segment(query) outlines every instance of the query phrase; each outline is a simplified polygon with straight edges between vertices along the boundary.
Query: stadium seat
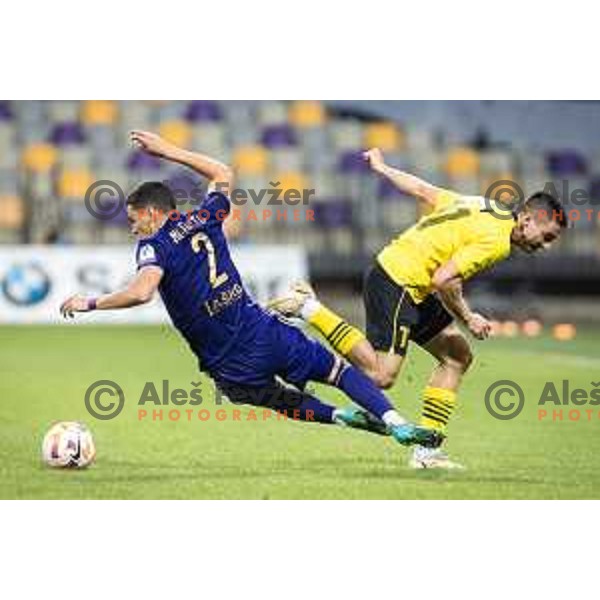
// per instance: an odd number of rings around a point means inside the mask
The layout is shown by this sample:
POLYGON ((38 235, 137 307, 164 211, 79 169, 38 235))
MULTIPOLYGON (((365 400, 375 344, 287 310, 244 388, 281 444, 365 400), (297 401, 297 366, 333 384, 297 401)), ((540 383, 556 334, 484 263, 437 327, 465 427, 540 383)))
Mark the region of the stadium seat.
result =
POLYGON ((46 143, 40 143, 36 144, 33 144, 25 148, 22 157, 22 161, 26 169, 38 173, 47 173, 53 168, 57 160, 57 153, 56 149, 53 145, 46 143))
POLYGON ((380 245, 384 244, 386 239, 391 235, 395 235, 399 232, 415 223, 417 217, 416 204, 412 201, 409 202, 405 201, 393 201, 391 202, 385 202, 381 204, 381 221, 384 226, 384 230, 380 232, 380 245))
POLYGON ((58 162, 60 167, 70 169, 90 169, 92 164, 92 153, 90 148, 85 146, 67 146, 60 151, 58 162))
POLYGON ((351 151, 364 148, 363 126, 358 122, 348 119, 338 119, 329 122, 326 128, 328 132, 333 149, 340 152, 351 151))
POLYGON ((0 195, 19 195, 19 189, 22 181, 22 177, 18 170, 10 166, 8 167, 0 167, 0 195))
POLYGON ((323 126, 326 120, 326 112, 322 103, 317 101, 299 101, 292 102, 289 108, 289 120, 296 128, 315 128, 323 126))
POLYGON ((403 136, 395 124, 390 122, 381 122, 367 125, 365 129, 363 147, 368 148, 377 147, 384 151, 396 151, 402 149, 404 144, 403 136))
POLYGON ((261 139, 264 146, 268 148, 275 148, 295 145, 297 141, 295 133, 292 127, 286 123, 281 125, 271 125, 264 128, 262 132, 261 139))
POLYGON ((10 101, 4 100, 0 102, 0 121, 11 121, 14 117, 10 101))
POLYGON ((78 121, 80 114, 80 105, 78 101, 52 101, 46 102, 46 114, 49 121, 54 124, 74 122, 78 121))
POLYGON ((280 183, 276 187, 284 191, 289 190, 298 190, 301 195, 303 191, 308 188, 307 180, 303 173, 294 171, 288 171, 286 172, 278 172, 272 176, 272 181, 280 183))
POLYGON ((18 229, 23 226, 25 217, 25 209, 22 201, 17 195, 6 195, 0 194, 0 228, 5 229, 18 229))
POLYGON ((282 125, 288 123, 288 108, 285 102, 279 101, 261 101, 256 104, 255 110, 257 123, 260 128, 282 125))
POLYGON ((362 150, 350 150, 352 151, 347 151, 340 155, 338 162, 338 170, 343 173, 369 173, 370 169, 368 164, 364 159, 362 150))
POLYGON ((325 201, 336 196, 339 192, 336 186, 335 177, 331 172, 327 170, 317 171, 307 174, 307 184, 309 189, 314 189, 315 193, 311 197, 311 201, 325 201))
POLYGON ((304 161, 308 170, 312 172, 317 172, 327 170, 334 170, 337 163, 337 159, 336 152, 332 150, 328 134, 324 128, 315 128, 313 129, 301 129, 297 130, 297 135, 304 154, 304 161))
POLYGON ((18 163, 17 142, 16 133, 15 129, 11 123, 0 121, 0 169, 12 168, 16 168, 18 163))
POLYGON ((16 144, 15 146, 9 146, 5 149, 0 148, 0 169, 11 169, 15 172, 17 168, 19 163, 19 157, 18 152, 16 144))
POLYGON ((435 150, 437 146, 434 133, 429 129, 407 124, 404 128, 406 139, 406 146, 410 152, 419 152, 426 155, 433 150, 435 150))
POLYGON ((356 239, 355 232, 349 227, 341 227, 333 229, 328 237, 328 249, 338 255, 350 255, 356 248, 356 239))
POLYGON ((188 104, 185 114, 185 118, 189 121, 195 122, 202 121, 219 121, 222 117, 220 107, 218 101, 208 100, 194 100, 188 104))
POLYGON ((191 129, 191 136, 190 147, 196 149, 201 149, 201 151, 222 161, 228 160, 229 151, 229 147, 227 143, 225 125, 219 121, 212 122, 208 121, 194 124, 191 129))
POLYGON ((274 171, 301 171, 303 168, 303 154, 302 149, 295 147, 274 148, 270 153, 270 158, 269 162, 271 167, 274 171))
POLYGON ((60 197, 64 199, 83 202, 83 200, 87 191, 94 181, 94 177, 88 169, 64 169, 59 175, 57 183, 57 190, 60 197))
POLYGON ((84 124, 88 126, 95 126, 102 125, 106 126, 113 125, 118 120, 118 106, 116 102, 104 100, 92 100, 83 102, 81 109, 81 119, 84 124))
POLYGON ((244 146, 235 149, 233 156, 233 165, 237 172, 241 174, 262 174, 267 170, 268 164, 268 155, 266 150, 261 146, 244 146))
POLYGON ((483 174, 495 176, 493 174, 511 172, 515 169, 514 156, 509 150, 486 150, 480 154, 481 166, 481 170, 483 174))
POLYGON ((187 122, 185 117, 187 109, 188 103, 184 101, 156 101, 152 103, 153 112, 152 113, 154 122, 160 123, 167 121, 177 121, 182 120, 187 122))
POLYGON ((587 173, 587 163, 585 157, 580 153, 574 150, 565 150, 547 153, 547 169, 552 177, 567 177, 579 175, 583 175, 587 173))
POLYGON ((112 165, 107 165, 109 166, 98 167, 93 170, 96 181, 108 181, 113 182, 120 187, 124 194, 128 194, 139 182, 139 178, 120 165, 116 166, 112 165))
POLYGON ((470 195, 479 195, 481 193, 481 182, 479 177, 475 176, 448 176, 445 186, 450 189, 459 191, 463 194, 470 195))
POLYGON ((141 171, 160 171, 161 167, 161 161, 158 157, 136 150, 129 154, 127 161, 127 166, 130 171, 138 172, 141 171))
POLYGON ((352 224, 352 204, 346 199, 341 199, 331 199, 326 202, 315 202, 312 207, 315 212, 315 225, 320 228, 334 228, 347 227, 352 224))
POLYGON ((95 160, 102 160, 106 154, 109 154, 118 149, 117 144, 117 131, 115 127, 103 125, 86 126, 86 136, 89 144, 95 156, 95 160))
POLYGON ((184 148, 188 148, 191 140, 191 133, 189 125, 185 122, 181 120, 173 120, 164 122, 160 125, 158 133, 168 141, 176 145, 184 148))
POLYGON ((57 146, 63 146, 73 144, 81 144, 85 142, 85 136, 81 125, 77 122, 65 122, 55 125, 52 129, 50 135, 50 141, 57 146))
POLYGON ((120 138, 119 143, 126 143, 128 132, 133 129, 137 129, 146 130, 151 129, 152 125, 152 119, 151 121, 152 111, 151 107, 146 101, 120 101, 118 110, 119 116, 119 128, 120 138))
POLYGON ((480 164, 479 154, 475 150, 465 147, 458 147, 449 150, 446 158, 445 169, 448 176, 452 178, 475 178, 479 174, 480 164))

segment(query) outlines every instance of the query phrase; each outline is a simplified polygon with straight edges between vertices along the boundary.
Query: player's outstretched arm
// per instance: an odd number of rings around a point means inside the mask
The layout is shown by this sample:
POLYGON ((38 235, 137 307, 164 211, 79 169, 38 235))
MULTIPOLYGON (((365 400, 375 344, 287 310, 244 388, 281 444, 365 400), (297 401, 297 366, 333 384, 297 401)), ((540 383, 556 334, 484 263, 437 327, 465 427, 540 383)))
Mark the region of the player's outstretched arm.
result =
POLYGON ((415 197, 419 203, 419 214, 425 214, 435 208, 438 196, 442 189, 427 182, 415 176, 390 166, 385 163, 384 156, 380 149, 376 148, 372 148, 364 153, 364 157, 372 170, 388 179, 395 187, 403 193, 415 197))
POLYGON ((456 263, 452 259, 436 271, 432 280, 433 286, 443 304, 448 310, 454 316, 468 328, 472 335, 478 339, 484 339, 488 337, 491 331, 491 323, 481 315, 472 311, 465 299, 463 293, 463 280, 456 263))
POLYGON ((228 194, 232 187, 234 178, 233 171, 229 166, 204 154, 183 149, 173 144, 156 134, 150 132, 135 130, 130 135, 132 142, 146 152, 167 160, 183 165, 190 168, 209 180, 209 190, 216 189, 228 194))
POLYGON ((162 277, 162 269, 155 266, 147 266, 140 269, 136 275, 124 289, 95 298, 89 298, 78 294, 70 297, 63 302, 60 308, 61 315, 66 318, 73 318, 76 312, 88 312, 94 310, 108 310, 129 308, 147 303, 153 298, 162 277))

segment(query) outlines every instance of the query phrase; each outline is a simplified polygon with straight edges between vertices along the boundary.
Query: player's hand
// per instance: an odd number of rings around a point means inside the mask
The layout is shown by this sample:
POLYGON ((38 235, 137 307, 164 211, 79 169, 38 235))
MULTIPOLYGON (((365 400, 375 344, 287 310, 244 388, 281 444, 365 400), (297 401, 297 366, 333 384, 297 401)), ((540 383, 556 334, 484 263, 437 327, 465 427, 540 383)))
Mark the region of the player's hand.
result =
POLYGON ((77 294, 68 298, 61 304, 60 309, 61 315, 65 318, 73 318, 76 312, 87 312, 90 310, 89 306, 89 302, 87 298, 79 294, 77 294))
POLYGON ((363 153, 363 157, 368 163, 371 169, 375 171, 379 171, 385 165, 384 158, 382 151, 378 148, 373 148, 363 153))
POLYGON ((481 340, 486 339, 490 335, 492 328, 491 322, 481 315, 477 313, 473 313, 466 322, 466 324, 469 330, 474 337, 481 340))
POLYGON ((130 132, 130 139, 133 145, 150 154, 161 157, 168 157, 175 147, 163 138, 155 133, 138 130, 134 130, 130 132))

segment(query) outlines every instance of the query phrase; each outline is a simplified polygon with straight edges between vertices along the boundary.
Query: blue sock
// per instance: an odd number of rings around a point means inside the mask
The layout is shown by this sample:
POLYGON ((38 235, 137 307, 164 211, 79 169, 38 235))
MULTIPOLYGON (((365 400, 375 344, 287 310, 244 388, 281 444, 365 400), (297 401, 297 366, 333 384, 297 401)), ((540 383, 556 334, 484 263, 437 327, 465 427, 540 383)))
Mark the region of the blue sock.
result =
POLYGON ((353 366, 347 365, 344 369, 336 385, 341 390, 354 402, 375 416, 381 419, 386 412, 395 409, 380 389, 363 373, 353 366))
POLYGON ((300 416, 300 420, 318 422, 324 424, 333 424, 333 419, 335 407, 324 403, 317 398, 304 392, 302 401, 296 408, 299 412, 300 416))

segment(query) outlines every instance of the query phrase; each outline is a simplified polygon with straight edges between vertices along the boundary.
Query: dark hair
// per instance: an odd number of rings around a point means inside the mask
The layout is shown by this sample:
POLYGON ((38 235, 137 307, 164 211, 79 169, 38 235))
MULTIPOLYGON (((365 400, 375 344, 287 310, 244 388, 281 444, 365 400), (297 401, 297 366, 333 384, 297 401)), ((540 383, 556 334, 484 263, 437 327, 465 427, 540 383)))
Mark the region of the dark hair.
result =
POLYGON ((144 182, 129 194, 127 200, 127 204, 135 208, 143 208, 152 207, 168 211, 176 208, 175 200, 172 192, 168 186, 161 182, 144 182))
POLYGON ((558 222, 561 228, 568 228, 568 218, 562 203, 554 196, 545 192, 537 192, 530 196, 526 201, 523 207, 524 210, 530 213, 544 214, 548 218, 558 222))

